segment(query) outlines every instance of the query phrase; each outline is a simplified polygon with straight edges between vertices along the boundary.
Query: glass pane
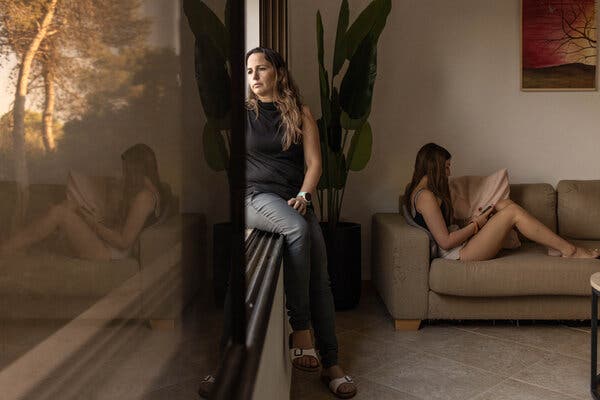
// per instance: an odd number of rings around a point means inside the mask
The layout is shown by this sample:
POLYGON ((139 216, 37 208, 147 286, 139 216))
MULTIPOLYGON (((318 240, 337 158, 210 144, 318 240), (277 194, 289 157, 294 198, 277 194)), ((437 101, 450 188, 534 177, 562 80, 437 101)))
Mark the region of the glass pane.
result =
MULTIPOLYGON (((202 327, 209 319, 195 317, 201 304, 213 303, 208 241, 214 223, 228 220, 228 191, 226 173, 213 171, 203 156, 202 131, 206 121, 200 105, 194 70, 194 41, 179 1, 148 0, 0 1, 0 169, 0 312, 0 383, 3 398, 51 399, 102 398, 135 398, 144 394, 158 398, 170 398, 164 389, 197 391, 197 382, 190 386, 190 379, 198 378, 198 365, 215 352, 199 348, 196 337, 215 333, 202 327)), ((216 5, 223 13, 224 1, 216 5)))

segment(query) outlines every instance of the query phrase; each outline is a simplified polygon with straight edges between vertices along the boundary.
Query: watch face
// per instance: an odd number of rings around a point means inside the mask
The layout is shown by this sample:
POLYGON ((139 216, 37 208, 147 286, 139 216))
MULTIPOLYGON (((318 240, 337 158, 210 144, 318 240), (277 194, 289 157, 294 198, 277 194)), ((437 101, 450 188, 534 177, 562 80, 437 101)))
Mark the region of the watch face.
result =
POLYGON ((307 192, 304 195, 305 200, 306 200, 311 203, 312 199, 311 193, 307 192))

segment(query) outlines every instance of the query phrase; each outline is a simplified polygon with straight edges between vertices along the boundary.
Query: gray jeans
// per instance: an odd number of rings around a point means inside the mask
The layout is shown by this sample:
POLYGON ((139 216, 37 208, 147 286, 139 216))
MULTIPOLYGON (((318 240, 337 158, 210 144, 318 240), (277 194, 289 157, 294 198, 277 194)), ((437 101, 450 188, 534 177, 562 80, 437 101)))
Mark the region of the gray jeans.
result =
POLYGON ((284 236, 285 243, 284 258, 284 284, 289 320, 293 330, 309 329, 311 322, 315 334, 316 346, 321 356, 323 366, 327 368, 337 364, 338 345, 335 333, 335 309, 327 269, 327 257, 325 244, 319 223, 313 211, 308 209, 304 217, 287 204, 286 200, 277 195, 269 193, 253 193, 246 196, 245 203, 247 227, 278 233, 284 236))

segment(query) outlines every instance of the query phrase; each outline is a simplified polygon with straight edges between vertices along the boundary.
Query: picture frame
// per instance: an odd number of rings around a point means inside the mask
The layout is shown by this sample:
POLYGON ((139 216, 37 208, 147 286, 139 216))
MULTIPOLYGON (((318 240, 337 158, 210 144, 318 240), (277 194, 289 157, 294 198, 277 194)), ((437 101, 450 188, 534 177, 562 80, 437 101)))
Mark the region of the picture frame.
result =
POLYGON ((521 91, 590 91, 597 90, 596 67, 597 63, 596 34, 596 0, 521 0, 521 91))

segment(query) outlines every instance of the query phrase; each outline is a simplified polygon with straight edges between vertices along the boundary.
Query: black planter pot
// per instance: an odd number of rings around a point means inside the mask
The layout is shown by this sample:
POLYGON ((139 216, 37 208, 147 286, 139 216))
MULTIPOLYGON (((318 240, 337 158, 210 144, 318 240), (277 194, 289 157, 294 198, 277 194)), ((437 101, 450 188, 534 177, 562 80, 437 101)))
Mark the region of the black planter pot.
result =
POLYGON ((356 223, 341 222, 337 224, 336 232, 331 232, 326 222, 320 224, 322 229, 327 249, 328 269, 336 310, 346 310, 355 308, 359 303, 361 291, 361 225, 356 223))

